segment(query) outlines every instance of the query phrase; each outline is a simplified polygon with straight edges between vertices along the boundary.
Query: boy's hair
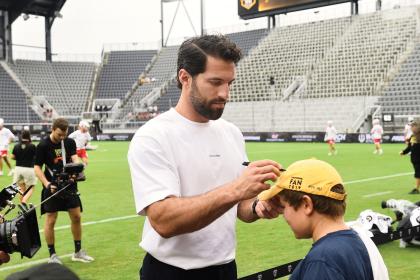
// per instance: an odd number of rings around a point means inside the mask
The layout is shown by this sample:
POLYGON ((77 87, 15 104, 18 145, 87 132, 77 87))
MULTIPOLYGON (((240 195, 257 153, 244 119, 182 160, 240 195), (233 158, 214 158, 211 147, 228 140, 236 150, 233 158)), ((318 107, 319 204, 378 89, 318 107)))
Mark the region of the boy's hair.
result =
POLYGON ((69 125, 68 121, 66 119, 62 118, 58 118, 54 120, 52 126, 52 130, 54 130, 58 128, 62 130, 62 131, 66 131, 68 129, 69 125))
MULTIPOLYGON (((345 214, 346 206, 346 200, 338 200, 323 196, 285 189, 281 192, 279 194, 282 198, 296 210, 302 205, 303 201, 303 196, 306 195, 310 197, 313 203, 314 210, 319 213, 334 218, 340 217, 345 214)), ((343 184, 337 184, 331 188, 331 191, 341 194, 345 194, 345 190, 343 184)))
POLYGON ((187 40, 182 43, 178 51, 177 72, 177 82, 178 88, 182 89, 182 85, 178 76, 180 70, 183 69, 189 73, 193 77, 201 73, 205 72, 207 60, 207 56, 223 59, 225 61, 230 61, 236 64, 238 63, 242 56, 241 51, 228 37, 221 35, 202 35, 204 36, 194 37, 187 40))

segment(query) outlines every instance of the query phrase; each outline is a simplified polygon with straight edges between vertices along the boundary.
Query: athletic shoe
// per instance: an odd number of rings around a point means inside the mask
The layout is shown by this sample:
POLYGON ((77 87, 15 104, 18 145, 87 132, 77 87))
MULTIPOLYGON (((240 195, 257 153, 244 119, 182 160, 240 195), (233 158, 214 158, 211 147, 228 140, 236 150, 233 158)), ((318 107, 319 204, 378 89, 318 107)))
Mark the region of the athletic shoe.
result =
POLYGON ((383 154, 383 150, 381 148, 379 151, 379 155, 382 155, 383 154))
POLYGON ((87 253, 82 249, 78 252, 73 254, 72 259, 72 261, 77 261, 87 263, 94 261, 94 258, 91 257, 87 255, 87 253))
POLYGON ((420 192, 418 189, 414 188, 413 190, 408 193, 410 194, 419 194, 420 192))
POLYGON ((8 174, 8 176, 12 176, 14 173, 14 169, 11 169, 8 174))
POLYGON ((52 254, 49 259, 48 262, 49 263, 53 263, 62 264, 61 260, 59 258, 56 254, 52 254))

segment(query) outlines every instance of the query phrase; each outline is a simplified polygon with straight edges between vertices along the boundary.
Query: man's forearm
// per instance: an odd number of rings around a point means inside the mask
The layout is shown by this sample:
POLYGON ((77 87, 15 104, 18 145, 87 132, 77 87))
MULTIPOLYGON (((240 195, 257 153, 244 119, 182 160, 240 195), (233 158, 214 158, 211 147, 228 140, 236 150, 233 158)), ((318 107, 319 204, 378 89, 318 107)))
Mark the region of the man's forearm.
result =
POLYGON ((39 166, 35 165, 34 168, 35 173, 38 178, 44 186, 46 186, 50 183, 49 182, 46 178, 45 175, 42 170, 39 166))
POLYGON ((154 229, 162 236, 167 238, 181 234, 197 231, 205 227, 224 214, 239 201, 239 196, 231 191, 232 187, 229 183, 214 190, 199 196, 189 197, 184 198, 172 197, 167 198, 161 201, 155 202, 146 209, 147 215, 154 229))

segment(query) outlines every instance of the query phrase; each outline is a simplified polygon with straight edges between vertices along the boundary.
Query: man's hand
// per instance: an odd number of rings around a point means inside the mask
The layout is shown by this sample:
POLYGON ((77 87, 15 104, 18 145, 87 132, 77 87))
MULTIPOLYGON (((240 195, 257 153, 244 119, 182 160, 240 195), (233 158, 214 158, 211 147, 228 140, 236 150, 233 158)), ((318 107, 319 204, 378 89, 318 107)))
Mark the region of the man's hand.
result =
POLYGON ((47 185, 47 189, 49 189, 51 193, 55 193, 57 190, 57 186, 53 185, 55 184, 50 183, 47 185))
POLYGON ((235 188, 239 196, 241 201, 255 197, 261 192, 270 188, 270 184, 264 183, 267 181, 275 181, 280 174, 280 170, 283 167, 278 163, 271 160, 260 160, 258 161, 251 162, 241 175, 235 182, 235 188))
POLYGON ((276 195, 272 198, 266 201, 260 201, 256 204, 255 211, 258 217, 261 218, 271 219, 276 218, 281 214, 283 213, 283 208, 281 205, 280 201, 280 197, 276 195))
POLYGON ((7 252, 0 251, 0 265, 4 263, 5 263, 9 262, 10 258, 9 254, 5 253, 7 252))

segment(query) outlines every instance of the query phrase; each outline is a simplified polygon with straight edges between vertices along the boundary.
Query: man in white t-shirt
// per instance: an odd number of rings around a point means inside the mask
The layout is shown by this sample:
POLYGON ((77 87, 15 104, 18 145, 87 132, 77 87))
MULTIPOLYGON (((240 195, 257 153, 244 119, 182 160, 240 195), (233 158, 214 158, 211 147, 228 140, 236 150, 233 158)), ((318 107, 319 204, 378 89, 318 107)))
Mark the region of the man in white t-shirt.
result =
POLYGON ((3 174, 3 161, 5 162, 9 169, 9 176, 13 175, 13 170, 10 163, 8 158, 8 154, 9 144, 13 142, 15 137, 14 135, 8 128, 4 127, 4 121, 1 117, 0 120, 0 176, 4 175, 3 174))
POLYGON ((329 152, 328 154, 329 156, 338 154, 337 153, 337 151, 335 147, 335 141, 337 133, 337 131, 333 125, 333 123, 332 121, 328 121, 327 124, 326 132, 325 134, 324 141, 328 143, 329 147, 329 152))
POLYGON ((380 123, 379 119, 374 119, 372 122, 373 126, 371 130, 372 138, 375 145, 375 149, 373 153, 376 154, 382 155, 383 153, 383 151, 381 147, 381 142, 383 131, 383 129, 380 123))
POLYGON ((234 125, 220 118, 229 96, 229 88, 235 77, 235 67, 241 56, 240 50, 226 37, 219 35, 206 35, 189 39, 182 44, 178 52, 178 64, 177 73, 178 85, 182 92, 177 106, 149 121, 137 131, 130 145, 128 158, 137 213, 146 216, 140 246, 147 252, 140 271, 140 279, 170 279, 230 280, 237 279, 235 256, 236 238, 235 227, 237 218, 246 222, 252 222, 260 218, 276 218, 280 212, 278 198, 264 202, 258 201, 256 195, 269 187, 266 180, 275 180, 280 174, 281 165, 271 160, 260 160, 252 162, 246 167, 241 165, 248 160, 243 137, 239 129, 234 125))
POLYGON ((76 143, 77 152, 77 156, 81 159, 84 164, 87 165, 88 163, 88 156, 86 150, 86 148, 89 142, 92 138, 89 132, 89 128, 90 126, 88 122, 86 121, 81 121, 79 124, 79 129, 71 133, 68 137, 74 139, 76 143))

